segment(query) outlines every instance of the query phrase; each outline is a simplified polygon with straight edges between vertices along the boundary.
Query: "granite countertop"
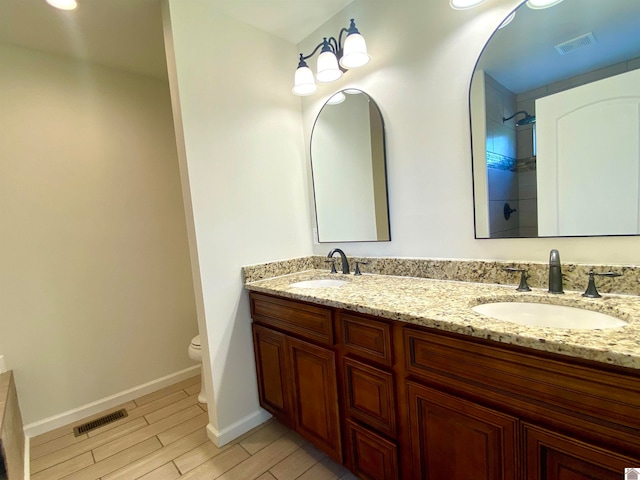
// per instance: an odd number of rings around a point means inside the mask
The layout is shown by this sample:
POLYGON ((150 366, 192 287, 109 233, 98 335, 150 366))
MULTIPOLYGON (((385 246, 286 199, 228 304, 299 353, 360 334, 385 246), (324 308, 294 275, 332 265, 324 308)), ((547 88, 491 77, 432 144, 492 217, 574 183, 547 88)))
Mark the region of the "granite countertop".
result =
POLYGON ((640 296, 607 294, 598 299, 583 298, 580 292, 567 292, 562 295, 555 295, 538 288, 526 293, 515 292, 515 286, 369 274, 360 276, 335 274, 320 270, 309 270, 291 274, 245 283, 247 290, 265 293, 368 314, 409 323, 525 347, 582 358, 640 370, 640 296), (609 314, 629 322, 626 326, 612 329, 586 330, 531 327, 498 320, 475 312, 470 308, 476 305, 504 301, 516 301, 574 306, 609 314), (321 278, 344 279, 349 283, 337 288, 291 288, 290 283, 321 278))

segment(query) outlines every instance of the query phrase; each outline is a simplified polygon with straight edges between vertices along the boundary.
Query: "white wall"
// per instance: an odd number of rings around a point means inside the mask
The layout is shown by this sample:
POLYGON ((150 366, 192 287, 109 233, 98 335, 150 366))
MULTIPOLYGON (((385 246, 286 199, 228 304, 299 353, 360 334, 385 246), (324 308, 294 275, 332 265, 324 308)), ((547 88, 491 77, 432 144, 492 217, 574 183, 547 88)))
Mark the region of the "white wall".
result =
POLYGON ((196 332, 195 307, 168 86, 162 81, 22 49, 0 45, 0 350, 15 373, 25 423, 30 423, 92 402, 192 366, 187 354, 188 341, 196 332))
MULTIPOLYGON (((469 258, 546 261, 550 248, 559 248, 563 262, 640 264, 640 237, 474 240, 468 101, 468 89, 475 62, 484 44, 494 29, 519 2, 491 0, 475 9, 455 12, 446 1, 410 1, 357 0, 300 44, 301 51, 307 54, 323 36, 334 35, 353 17, 366 40, 372 60, 368 65, 348 72, 339 81, 320 87, 318 95, 303 99, 303 122, 307 149, 313 121, 323 103, 334 91, 349 87, 361 88, 372 96, 381 108, 386 126, 391 233, 392 243, 351 243, 343 246, 349 255, 366 255, 445 258, 469 258)), ((314 245, 314 253, 326 254, 335 244, 314 245)))
POLYGON ((258 403, 248 298, 243 288, 240 268, 244 265, 311 254, 311 239, 307 184, 299 99, 290 93, 297 56, 294 45, 226 17, 209 0, 169 0, 165 7, 165 32, 169 51, 170 81, 177 122, 181 171, 192 216, 189 231, 195 280, 199 328, 208 341, 205 350, 205 381, 209 398, 209 437, 220 445, 267 418, 258 403))

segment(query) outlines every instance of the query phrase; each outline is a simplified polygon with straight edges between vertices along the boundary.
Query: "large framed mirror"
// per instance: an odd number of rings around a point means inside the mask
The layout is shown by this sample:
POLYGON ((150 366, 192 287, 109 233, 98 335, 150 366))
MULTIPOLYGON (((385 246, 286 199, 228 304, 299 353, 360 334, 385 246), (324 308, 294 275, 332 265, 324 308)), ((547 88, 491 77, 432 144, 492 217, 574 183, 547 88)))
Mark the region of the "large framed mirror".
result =
POLYGON ((379 108, 372 98, 364 92, 356 89, 348 89, 336 93, 324 105, 316 118, 311 135, 311 159, 318 242, 390 241, 390 233, 386 168, 385 137, 383 118, 379 108))
POLYGON ((640 0, 564 0, 548 8, 535 10, 522 3, 495 31, 480 55, 472 78, 469 97, 471 121, 476 238, 635 235, 640 234, 640 0))

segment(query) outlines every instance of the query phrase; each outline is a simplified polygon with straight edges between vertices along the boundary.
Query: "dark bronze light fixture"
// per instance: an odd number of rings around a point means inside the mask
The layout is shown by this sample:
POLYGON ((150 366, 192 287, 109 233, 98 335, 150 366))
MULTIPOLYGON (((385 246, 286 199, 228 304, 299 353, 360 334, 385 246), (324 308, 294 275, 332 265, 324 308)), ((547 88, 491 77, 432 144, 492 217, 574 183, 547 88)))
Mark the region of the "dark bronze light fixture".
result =
POLYGON ((316 80, 321 83, 326 83, 338 80, 347 69, 360 67, 368 63, 370 59, 364 39, 356 27, 354 19, 351 19, 349 28, 341 28, 337 39, 334 37, 324 38, 309 55, 300 54, 298 67, 295 74, 294 86, 292 91, 295 95, 304 96, 314 94, 317 90, 316 80), (321 50, 317 60, 317 72, 315 77, 305 61, 317 53, 320 48, 321 50), (343 43, 343 36, 346 32, 346 36, 343 43))

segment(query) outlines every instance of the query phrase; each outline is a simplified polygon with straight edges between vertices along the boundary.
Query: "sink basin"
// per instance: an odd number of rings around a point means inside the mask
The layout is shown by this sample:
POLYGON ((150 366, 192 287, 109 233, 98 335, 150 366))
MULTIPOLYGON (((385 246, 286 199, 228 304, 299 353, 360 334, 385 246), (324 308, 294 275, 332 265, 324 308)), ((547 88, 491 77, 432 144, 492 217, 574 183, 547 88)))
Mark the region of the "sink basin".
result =
POLYGON ((571 329, 599 329, 616 328, 628 325, 625 321, 603 313, 572 307, 551 304, 516 302, 500 302, 483 304, 472 307, 473 310, 484 315, 505 321, 522 325, 544 327, 571 329))
POLYGON ((312 280, 304 281, 293 283, 288 286, 298 288, 335 288, 340 287, 348 283, 348 282, 344 280, 334 279, 318 279, 316 280, 312 280))

